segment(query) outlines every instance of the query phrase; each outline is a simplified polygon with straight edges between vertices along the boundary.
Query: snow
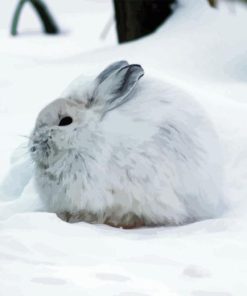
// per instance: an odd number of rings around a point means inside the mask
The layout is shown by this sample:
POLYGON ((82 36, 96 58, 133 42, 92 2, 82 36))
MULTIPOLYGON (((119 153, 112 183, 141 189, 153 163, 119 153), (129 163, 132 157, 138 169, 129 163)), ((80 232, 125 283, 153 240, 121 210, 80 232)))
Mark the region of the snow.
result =
POLYGON ((221 2, 217 10, 210 8, 205 0, 180 0, 176 13, 153 35, 125 45, 116 45, 116 37, 113 25, 105 40, 100 39, 104 27, 113 17, 111 0, 80 0, 65 1, 53 0, 47 1, 63 31, 61 36, 45 36, 39 33, 40 27, 31 10, 27 6, 20 24, 22 34, 15 38, 8 36, 9 23, 17 0, 2 0, 0 6, 0 134, 1 138, 0 153, 0 198, 0 295, 71 295, 145 296, 150 295, 217 296, 246 295, 247 250, 247 188, 246 184, 247 174, 247 97, 247 36, 244 31, 247 25, 247 7, 239 3, 221 2), (146 73, 152 73, 190 91, 201 104, 214 124, 222 143, 225 168, 225 194, 230 210, 221 218, 199 222, 179 227, 166 227, 129 230, 116 229, 101 225, 90 225, 85 223, 69 224, 58 219, 54 214, 36 211, 42 208, 32 182, 32 167, 25 148, 27 141, 22 135, 29 135, 38 112, 46 104, 58 96, 72 79, 82 73, 92 74, 119 58, 142 64, 146 73), (36 34, 29 29, 34 26, 36 34))

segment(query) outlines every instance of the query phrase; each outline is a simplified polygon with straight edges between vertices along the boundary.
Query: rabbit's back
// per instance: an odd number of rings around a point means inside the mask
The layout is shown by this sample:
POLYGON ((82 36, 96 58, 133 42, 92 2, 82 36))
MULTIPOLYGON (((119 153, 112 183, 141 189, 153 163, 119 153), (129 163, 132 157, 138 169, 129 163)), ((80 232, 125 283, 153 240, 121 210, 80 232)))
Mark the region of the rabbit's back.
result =
POLYGON ((125 207, 129 200, 129 208, 135 208, 146 217, 149 222, 161 224, 168 223, 177 224, 200 219, 212 217, 219 214, 223 205, 221 188, 222 180, 220 149, 218 139, 211 124, 206 115, 190 95, 155 80, 143 81, 136 90, 134 98, 114 113, 110 114, 104 125, 105 132, 108 136, 112 149, 108 169, 109 182, 119 176, 121 180, 118 185, 122 193, 126 191, 126 197, 122 199, 125 207))

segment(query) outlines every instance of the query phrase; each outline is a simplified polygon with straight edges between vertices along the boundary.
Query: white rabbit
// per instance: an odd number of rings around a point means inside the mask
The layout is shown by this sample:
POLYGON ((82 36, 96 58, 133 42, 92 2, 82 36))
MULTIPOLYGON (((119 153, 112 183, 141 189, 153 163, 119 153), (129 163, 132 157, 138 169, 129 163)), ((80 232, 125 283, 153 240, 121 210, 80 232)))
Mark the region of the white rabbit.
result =
POLYGON ((149 78, 140 79, 145 73, 140 65, 129 64, 125 61, 119 61, 109 66, 94 79, 83 81, 79 79, 64 93, 63 97, 52 102, 40 112, 30 142, 30 152, 35 164, 35 177, 38 193, 49 211, 54 212, 63 219, 72 222, 81 220, 93 223, 102 223, 129 228, 144 225, 176 225, 216 216, 223 210, 221 165, 218 139, 207 117, 195 101, 187 94, 161 81, 149 78))

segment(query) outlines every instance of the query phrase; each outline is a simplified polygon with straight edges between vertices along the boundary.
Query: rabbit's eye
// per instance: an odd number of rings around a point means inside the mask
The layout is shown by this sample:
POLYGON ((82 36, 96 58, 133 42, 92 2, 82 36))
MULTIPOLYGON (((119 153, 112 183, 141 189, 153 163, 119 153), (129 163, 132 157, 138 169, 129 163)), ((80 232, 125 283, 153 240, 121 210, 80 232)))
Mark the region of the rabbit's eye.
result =
POLYGON ((70 125, 73 121, 73 119, 69 116, 65 116, 67 117, 64 117, 60 120, 59 125, 60 126, 65 126, 70 125))

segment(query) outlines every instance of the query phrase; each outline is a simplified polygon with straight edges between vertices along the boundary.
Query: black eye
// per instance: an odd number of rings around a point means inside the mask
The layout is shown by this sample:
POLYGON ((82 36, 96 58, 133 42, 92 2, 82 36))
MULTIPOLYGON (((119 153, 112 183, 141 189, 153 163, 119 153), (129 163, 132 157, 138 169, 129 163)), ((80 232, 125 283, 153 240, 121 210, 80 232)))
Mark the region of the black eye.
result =
POLYGON ((59 123, 59 126, 63 126, 70 125, 73 121, 73 119, 69 116, 65 116, 67 117, 62 118, 59 123))

